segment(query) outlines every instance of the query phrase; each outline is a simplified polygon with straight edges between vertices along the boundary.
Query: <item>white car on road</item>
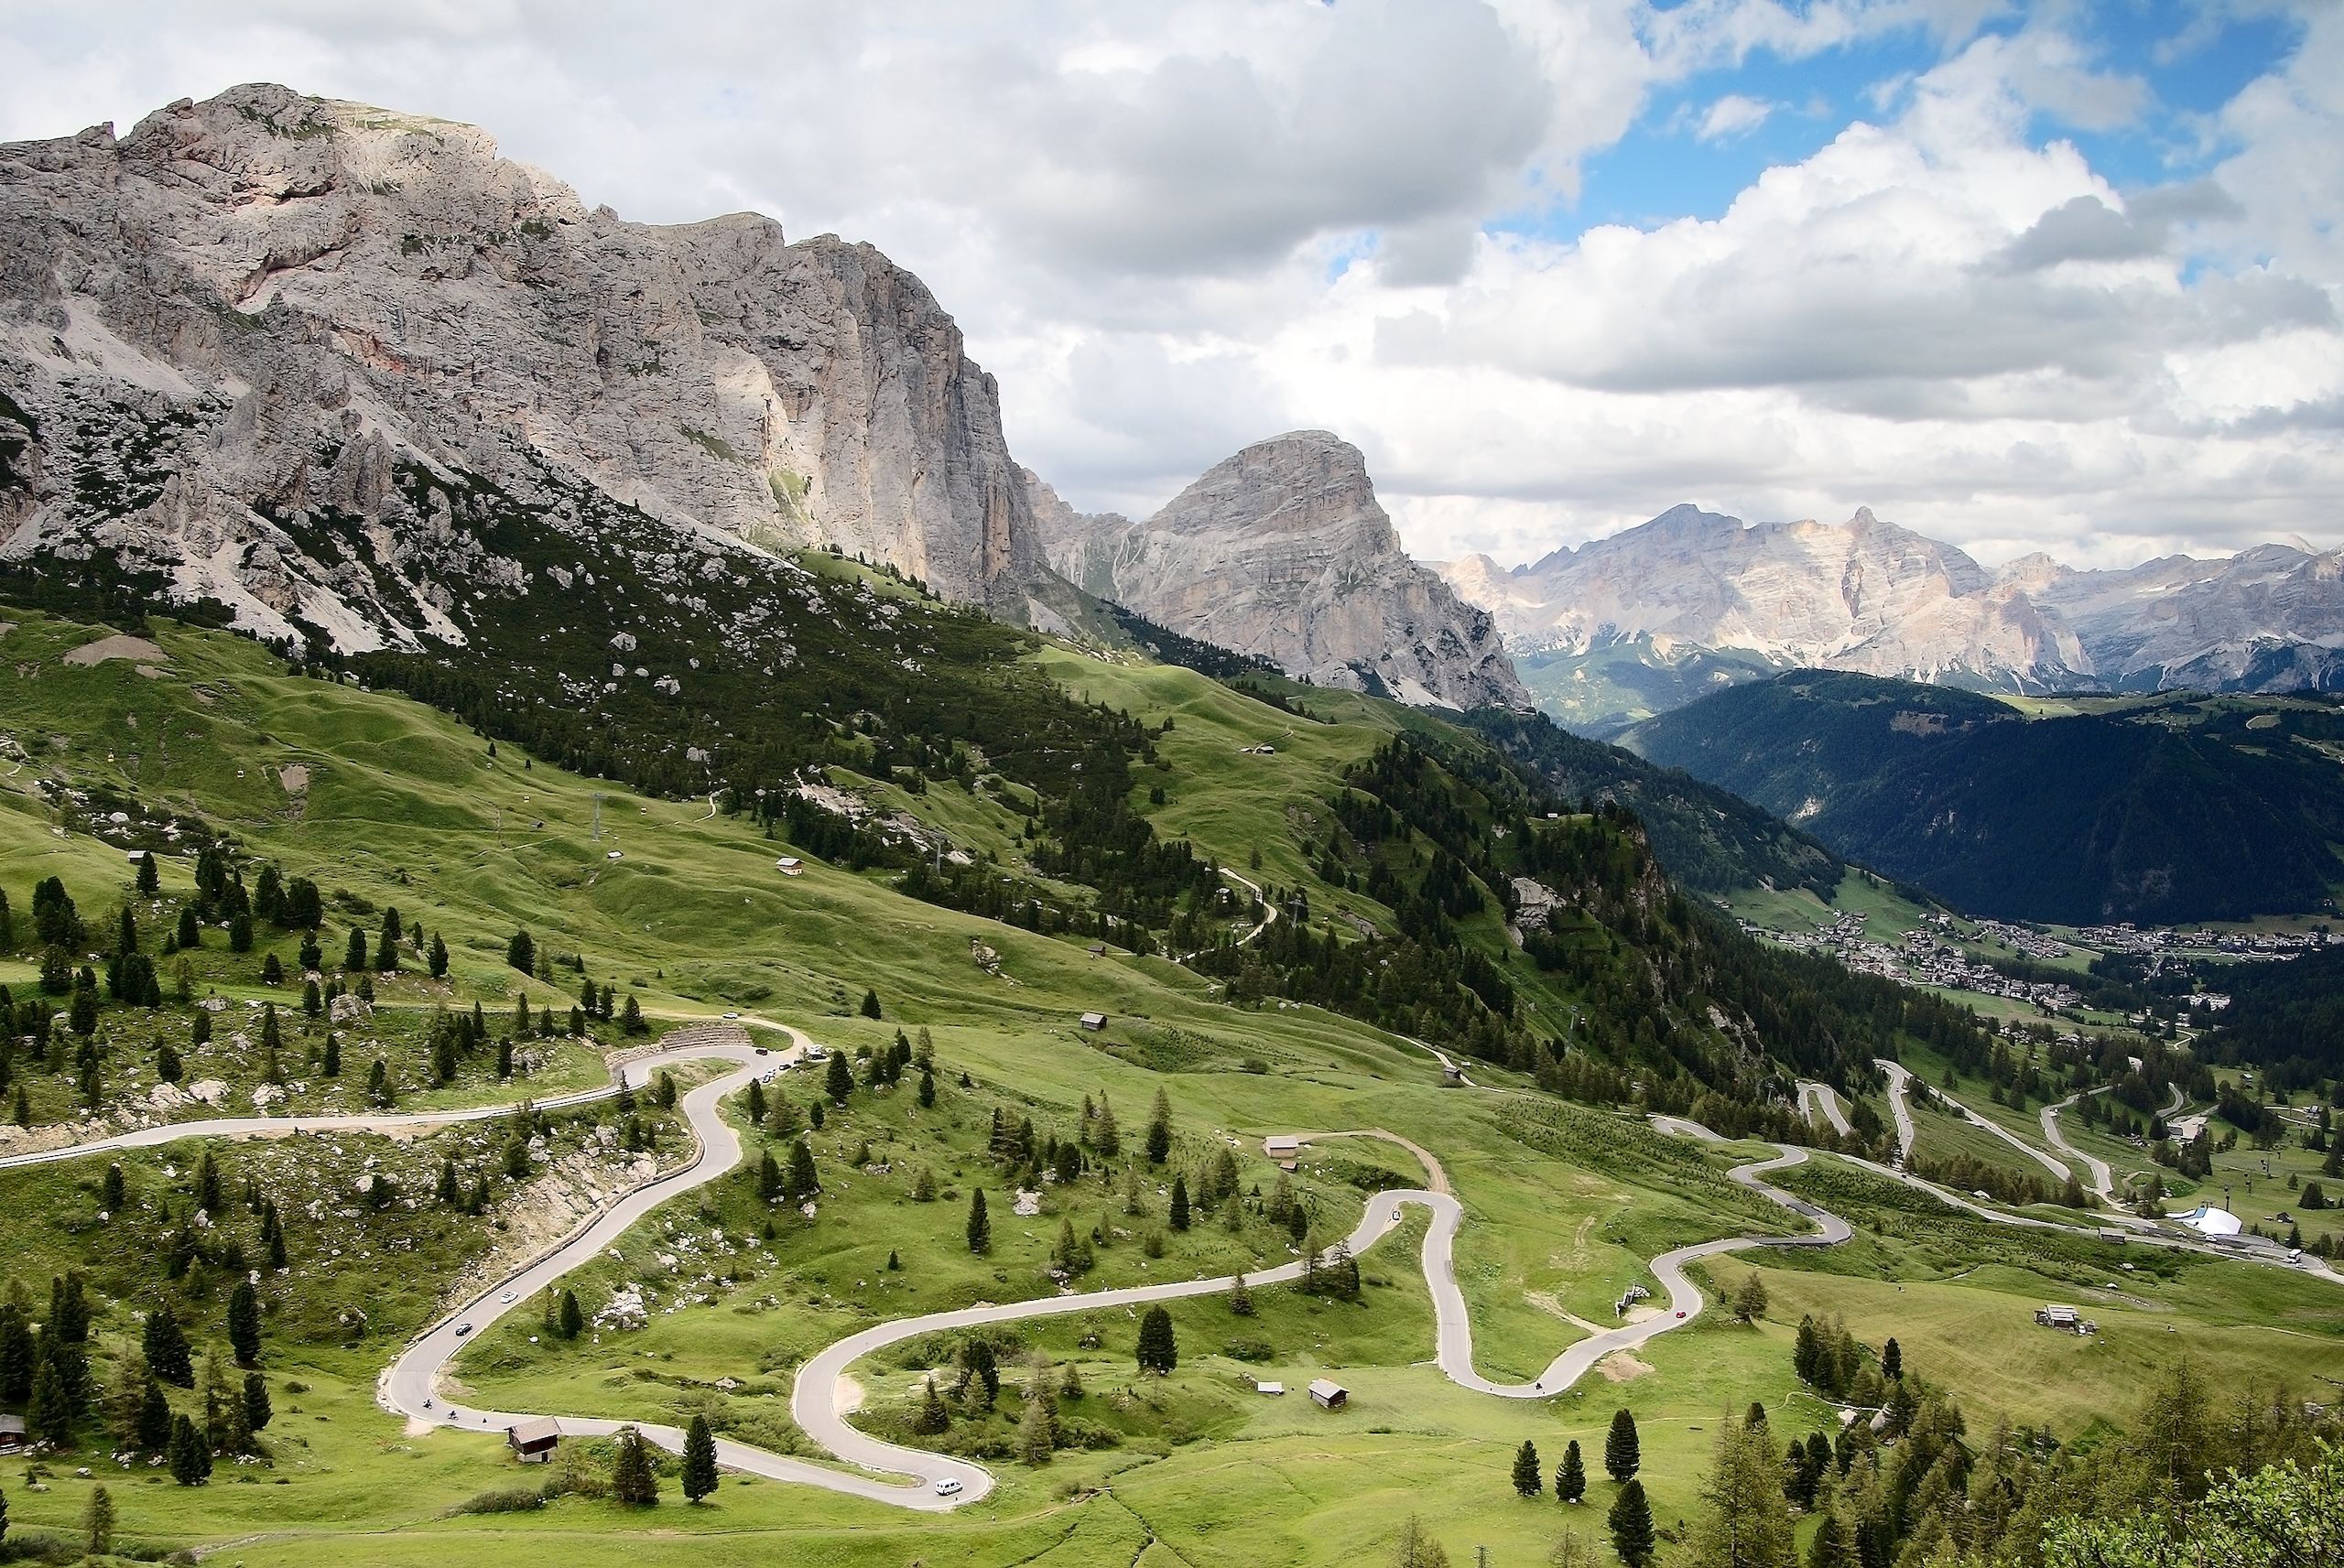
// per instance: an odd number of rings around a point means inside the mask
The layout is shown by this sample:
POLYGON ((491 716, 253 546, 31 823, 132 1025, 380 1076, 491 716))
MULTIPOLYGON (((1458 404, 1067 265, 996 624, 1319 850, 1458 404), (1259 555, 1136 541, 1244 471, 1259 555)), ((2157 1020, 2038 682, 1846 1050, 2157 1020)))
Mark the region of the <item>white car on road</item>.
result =
POLYGON ((958 1495, 963 1488, 963 1483, 959 1477, 948 1476, 938 1479, 935 1484, 935 1489, 939 1496, 949 1498, 958 1495))

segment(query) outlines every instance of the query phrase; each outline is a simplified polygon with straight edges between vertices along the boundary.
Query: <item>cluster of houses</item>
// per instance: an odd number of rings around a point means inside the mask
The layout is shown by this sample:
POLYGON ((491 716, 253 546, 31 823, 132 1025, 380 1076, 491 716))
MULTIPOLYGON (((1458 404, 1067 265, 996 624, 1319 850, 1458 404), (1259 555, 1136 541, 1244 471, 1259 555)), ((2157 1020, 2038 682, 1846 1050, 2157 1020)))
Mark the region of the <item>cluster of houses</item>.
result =
POLYGON ((2165 954, 2218 954, 2231 957, 2278 959, 2291 958, 2328 944, 2327 931, 2221 933, 2208 929, 2187 930, 2166 927, 2140 927, 2131 923, 2085 928, 2080 934, 2089 944, 2103 951, 2148 956, 2165 954))
MULTIPOLYGON (((1969 957, 1963 949, 1925 927, 1907 932, 1900 945, 1875 940, 1865 935, 1869 917, 1861 912, 1839 912, 1831 923, 1810 935, 1778 931, 1744 919, 1740 923, 1746 934, 1795 948, 1829 953, 1852 970, 1908 984, 1961 990, 2024 1001, 2054 1011, 2077 1006, 2082 998, 2076 987, 2059 983, 2018 980, 1969 957)), ((1950 931, 1950 922, 1935 915, 1932 922, 1950 931)), ((2063 957, 2065 945, 2052 943, 2063 957)), ((2051 957, 2046 951, 2030 956, 2051 957)))

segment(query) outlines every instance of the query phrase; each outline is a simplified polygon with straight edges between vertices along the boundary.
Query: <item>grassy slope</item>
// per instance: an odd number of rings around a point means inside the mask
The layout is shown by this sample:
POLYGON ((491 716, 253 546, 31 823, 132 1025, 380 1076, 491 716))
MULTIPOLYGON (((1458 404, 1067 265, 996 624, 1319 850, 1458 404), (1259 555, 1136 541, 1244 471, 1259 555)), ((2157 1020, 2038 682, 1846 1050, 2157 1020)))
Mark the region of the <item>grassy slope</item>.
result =
MULTIPOLYGON (((1193 1148, 1218 1134, 1383 1125, 1438 1152, 1470 1211, 1459 1254, 1484 1371, 1525 1374, 1579 1333, 1560 1313, 1597 1319, 1653 1250, 1766 1220, 1717 1176, 1734 1153, 1666 1150, 1621 1119, 1564 1107, 1525 1124, 1504 1098, 1439 1089, 1423 1054, 1308 1008, 1232 1013, 1162 960, 1090 959, 1080 948, 906 902, 874 882, 817 865, 791 881, 772 873, 773 844, 700 804, 652 802, 505 755, 416 705, 286 676, 256 648, 219 636, 166 633, 173 663, 160 676, 60 665, 55 654, 89 634, 30 622, 0 643, 12 729, 50 765, 191 806, 307 875, 442 929, 455 953, 454 994, 497 1003, 521 980, 500 959, 514 924, 678 1015, 754 1004, 851 1048, 925 1024, 950 1072, 969 1071, 974 1098, 1015 1096, 1064 1132, 1083 1092, 1111 1094, 1132 1140, 1159 1085, 1193 1148), (311 771, 298 815, 271 771, 297 760, 311 771), (968 960, 971 936, 1001 951, 1003 978, 984 978, 968 960), (1102 1037, 1073 1029, 1070 1015, 1094 1006, 1117 1019, 1102 1037), (864 984, 885 1000, 885 1022, 852 1016, 864 984), (168 723, 170 761, 144 744, 168 723)), ((1793 1387, 1778 1336, 1707 1323, 1650 1347, 1653 1373, 1538 1406, 1466 1396, 1426 1367, 1431 1324, 1411 1256, 1397 1240, 1370 1258, 1365 1306, 1309 1303, 1271 1292, 1244 1335, 1270 1341, 1275 1370, 1340 1368, 1358 1401, 1343 1417, 1236 1392, 1226 1306, 1204 1300, 1176 1308, 1185 1365, 1167 1385, 1135 1390, 1126 1445, 1021 1472, 987 1505, 931 1524, 797 1488, 729 1482, 713 1508, 665 1507, 649 1521, 582 1500, 514 1518, 439 1517, 471 1492, 525 1479, 489 1438, 405 1437, 370 1404, 383 1344, 283 1349, 272 1373, 311 1385, 278 1399, 288 1461, 195 1491, 118 1478, 125 1535, 164 1541, 242 1539, 241 1562, 313 1561, 317 1532, 365 1532, 369 1562, 492 1562, 526 1544, 587 1562, 1055 1563, 1344 1561, 1375 1549, 1409 1509, 1437 1519, 1453 1554, 1484 1541, 1511 1561, 1544 1552, 1559 1510, 1515 1502, 1503 1483, 1513 1445, 1531 1436, 1551 1467, 1570 1435, 1593 1453, 1617 1400, 1645 1421, 1646 1476, 1664 1521, 1687 1511, 1715 1411, 1762 1396, 1804 1430, 1821 1416, 1793 1387), (1113 1477, 1114 1492, 1066 1506, 1065 1483, 1113 1477)), ((785 1234, 754 1281, 632 1337, 647 1414, 680 1396, 676 1377, 766 1379, 860 1313, 890 1247, 926 1302, 988 1284, 957 1249, 960 1205, 909 1206, 883 1178, 863 1178, 802 1236, 785 1234)), ((1178 713, 1161 822, 1235 864, 1257 842, 1271 878, 1308 881, 1286 815, 1321 798, 1331 773, 1373 748, 1379 725, 1305 726, 1188 674, 1045 656, 1063 679, 1119 705, 1178 713), (1264 739, 1281 746, 1271 759, 1235 752, 1264 739)), ((36 798, 0 795, 0 877, 13 892, 54 871, 102 920, 127 885, 120 854, 81 836, 59 840, 36 798)), ((614 1405, 613 1346, 526 1355, 526 1330, 493 1338, 479 1378, 614 1405)), ((1105 1323, 1092 1352, 1071 1322, 1039 1332, 1052 1356, 1079 1358, 1097 1405, 1128 1384, 1129 1326, 1105 1323)), ((996 1291, 1026 1292, 1054 1223, 1012 1221, 996 1207, 996 1291)), ((43 1494, 10 1493, 13 1522, 62 1527, 78 1516, 86 1485, 64 1472, 43 1494)), ((860 1138, 911 1137, 894 1103, 859 1107, 818 1140, 827 1164, 860 1138)), ((41 1223, 11 1249, 33 1279, 81 1256, 86 1237, 41 1223)), ((427 1250, 400 1281, 412 1316, 459 1249, 427 1250)), ((80 1166, 31 1188, 41 1214, 87 1205, 80 1166)), ((1213 1266, 1238 1239, 1208 1230, 1156 1267, 1213 1266)), ((620 1246, 646 1257, 691 1215, 659 1213, 620 1246)), ((1104 1250, 1101 1277, 1137 1266, 1128 1241, 1104 1250)), ((881 1368, 868 1380, 876 1404, 904 1392, 881 1368)), ((1816 1292, 1854 1292, 1862 1281, 1818 1272, 1816 1292)), ((1342 1184, 1333 1170, 1318 1184, 1341 1221, 1342 1184)), ((1331 1144, 1325 1157, 1353 1164, 1373 1151, 1331 1144)), ((2237 1331, 2213 1326, 2203 1342, 2219 1357, 2237 1331)), ((2130 1400, 2111 1390, 2092 1413, 2122 1415, 2130 1400)))

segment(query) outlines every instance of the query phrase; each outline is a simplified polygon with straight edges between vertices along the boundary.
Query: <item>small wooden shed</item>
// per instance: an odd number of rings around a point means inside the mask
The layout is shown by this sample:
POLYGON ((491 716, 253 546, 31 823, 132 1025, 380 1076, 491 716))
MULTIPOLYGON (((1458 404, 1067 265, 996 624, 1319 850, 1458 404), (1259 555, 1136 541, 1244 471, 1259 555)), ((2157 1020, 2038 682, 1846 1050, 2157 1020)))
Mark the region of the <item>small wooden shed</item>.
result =
POLYGON ((1313 1379, 1308 1386, 1308 1393, 1313 1401, 1323 1409, 1332 1410, 1346 1407, 1348 1400, 1348 1390, 1341 1386, 1329 1379, 1313 1379))
POLYGON ((508 1444, 522 1463, 545 1463, 549 1460, 562 1435, 558 1421, 548 1417, 524 1422, 507 1428, 508 1444))

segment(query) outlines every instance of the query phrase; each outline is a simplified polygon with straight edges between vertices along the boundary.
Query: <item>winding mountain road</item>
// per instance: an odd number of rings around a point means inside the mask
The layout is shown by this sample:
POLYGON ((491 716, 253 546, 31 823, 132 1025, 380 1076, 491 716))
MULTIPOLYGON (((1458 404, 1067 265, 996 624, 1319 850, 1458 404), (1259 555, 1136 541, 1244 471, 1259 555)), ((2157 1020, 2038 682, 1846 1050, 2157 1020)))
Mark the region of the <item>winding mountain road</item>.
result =
POLYGON ((1840 1105, 1837 1092, 1829 1084, 1802 1080, 1796 1084, 1802 1113, 1810 1127, 1814 1126, 1818 1113, 1839 1134, 1847 1135, 1851 1131, 1850 1121, 1840 1105))
POLYGON ((2083 1184, 2103 1206, 2112 1208, 2119 1206, 2112 1189, 2112 1172, 2106 1162, 2077 1148, 2067 1141, 2060 1129, 2058 1119, 2060 1111, 2078 1104, 2086 1095, 2103 1092, 2100 1087, 2072 1094, 2055 1104, 2046 1105, 2039 1113, 2039 1120, 2046 1141, 2062 1154, 2083 1166, 2089 1178, 2083 1184))
POLYGON ((1883 1070, 1889 1081, 1891 1108, 1897 1137, 1899 1166, 1909 1162, 1915 1137, 1915 1128, 1907 1098, 1912 1074, 1900 1064, 1885 1059, 1876 1059, 1875 1065, 1883 1070))
MULTIPOLYGON (((794 1044, 781 1052, 703 1039, 624 1062, 612 1086, 537 1103, 574 1105, 648 1083, 659 1070, 691 1061, 733 1062, 735 1070, 688 1090, 678 1104, 697 1141, 691 1161, 618 1195, 554 1246, 472 1297, 418 1334, 377 1379, 377 1402, 417 1426, 496 1433, 545 1413, 485 1409, 443 1398, 442 1378, 467 1341, 568 1273, 608 1253, 633 1225, 670 1199, 721 1178, 742 1161, 741 1139, 718 1111, 721 1102, 763 1074, 803 1057, 811 1043, 799 1030, 761 1017, 743 1020, 787 1033, 794 1044)), ((873 1325, 826 1346, 802 1367, 792 1386, 792 1417, 810 1440, 863 1474, 720 1439, 717 1458, 724 1467, 914 1509, 940 1512, 983 1498, 994 1487, 992 1474, 971 1462, 889 1443, 853 1427, 841 1400, 842 1376, 852 1364, 895 1343, 939 1332, 1225 1292, 1232 1276, 1065 1294, 938 1313, 873 1325)), ((1696 1260, 1753 1248, 1835 1245, 1851 1233, 1845 1221, 1763 1181, 1764 1173, 1806 1161, 1807 1151, 1778 1144, 1776 1156, 1732 1169, 1731 1177, 1818 1226, 1809 1236, 1725 1238, 1676 1249, 1652 1260, 1653 1272, 1669 1294, 1669 1310, 1571 1344, 1531 1383, 1496 1383, 1474 1371, 1470 1319, 1454 1269, 1454 1241, 1465 1216, 1436 1156, 1407 1139, 1376 1129, 1310 1136, 1384 1138, 1407 1148, 1426 1164, 1428 1187, 1373 1194, 1346 1243, 1354 1256, 1366 1252, 1419 1206, 1431 1217, 1419 1256, 1436 1312, 1436 1364, 1460 1386, 1503 1399, 1542 1399, 1564 1392, 1606 1355, 1639 1346, 1697 1318, 1706 1303, 1682 1271, 1696 1260)), ((13 1158, 5 1166, 41 1163, 202 1136, 268 1136, 322 1131, 384 1132, 496 1118, 519 1108, 510 1105, 450 1111, 373 1115, 226 1119, 159 1127, 13 1158)), ((660 1447, 680 1452, 684 1432, 663 1424, 558 1414, 565 1435, 602 1437, 631 1426, 660 1447)), ((1269 1286, 1300 1278, 1299 1259, 1248 1276, 1252 1283, 1269 1286)), ((1716 1141, 1716 1135, 1696 1123, 1663 1117, 1663 1130, 1716 1141)))

